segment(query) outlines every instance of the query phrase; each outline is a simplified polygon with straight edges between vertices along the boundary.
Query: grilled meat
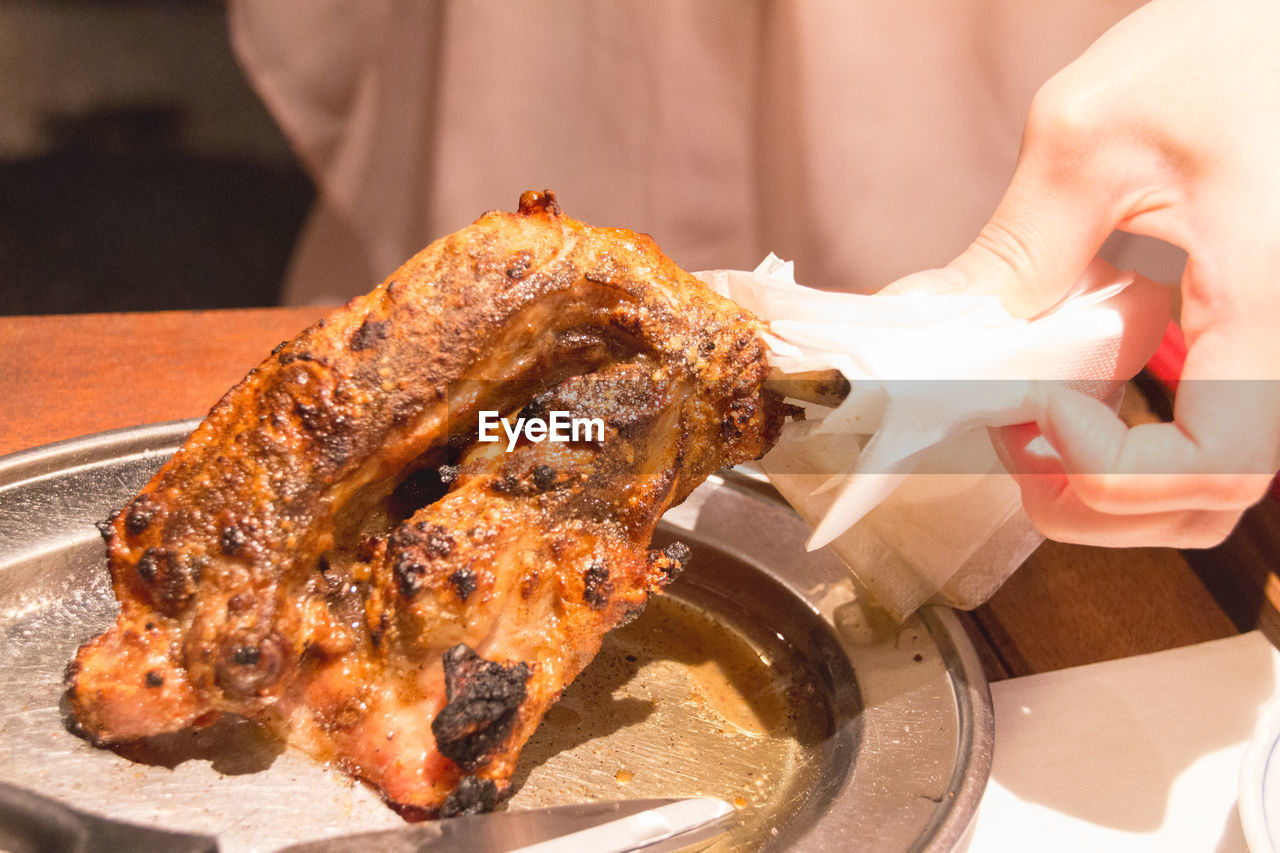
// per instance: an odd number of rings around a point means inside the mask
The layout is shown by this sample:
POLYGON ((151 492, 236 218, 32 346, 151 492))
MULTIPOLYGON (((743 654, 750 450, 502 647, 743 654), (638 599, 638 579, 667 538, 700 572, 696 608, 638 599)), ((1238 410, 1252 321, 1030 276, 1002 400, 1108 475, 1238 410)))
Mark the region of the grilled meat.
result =
POLYGON ((120 615, 113 628, 82 646, 69 669, 68 696, 79 727, 98 743, 131 740, 212 722, 222 712, 258 719, 296 746, 376 786, 390 802, 431 815, 483 810, 506 794, 519 751, 552 703, 598 651, 604 633, 633 614, 684 565, 689 552, 680 546, 647 550, 659 517, 718 467, 761 456, 775 438, 785 407, 762 390, 767 371, 758 322, 674 266, 646 236, 586 226, 562 215, 551 193, 530 193, 514 214, 494 212, 419 253, 379 286, 282 346, 219 401, 187 442, 136 498, 102 526, 120 615), (480 442, 481 412, 531 419, 557 412, 601 421, 601 431, 569 441, 480 442))

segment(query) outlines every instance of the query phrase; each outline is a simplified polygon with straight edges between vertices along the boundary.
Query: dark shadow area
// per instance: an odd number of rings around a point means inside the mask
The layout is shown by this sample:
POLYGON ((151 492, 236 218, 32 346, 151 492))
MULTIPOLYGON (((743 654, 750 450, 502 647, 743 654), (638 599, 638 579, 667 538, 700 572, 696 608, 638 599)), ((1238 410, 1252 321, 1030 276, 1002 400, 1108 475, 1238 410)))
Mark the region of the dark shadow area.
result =
MULTIPOLYGON (((214 771, 230 776, 257 773, 268 769, 285 750, 286 744, 262 724, 231 714, 221 714, 214 723, 203 728, 187 728, 146 738, 100 745, 133 763, 165 767, 171 770, 189 760, 208 761, 214 771)), ((89 740, 71 712, 69 703, 65 695, 60 700, 59 707, 64 725, 72 734, 89 740)))
POLYGON ((6 38, 5 74, 0 77, 0 308, 0 315, 244 307, 276 305, 292 248, 314 197, 314 188, 275 121, 252 88, 232 49, 226 3, 215 0, 13 0, 0 4, 0 31, 6 38))
POLYGON ((1274 584, 1277 570, 1276 555, 1280 542, 1280 502, 1269 496, 1246 511, 1231 536, 1218 546, 1205 549, 1186 549, 1182 553, 1189 565, 1236 627, 1242 631, 1258 628, 1275 644, 1280 643, 1280 614, 1270 590, 1274 584))
POLYGON ((60 142, 53 150, 34 158, 0 164, 0 314, 35 314, 260 306, 275 305, 293 244, 314 196, 312 183, 300 169, 229 158, 200 157, 183 151, 177 142, 183 118, 178 108, 154 105, 101 111, 53 119, 51 129, 60 142))
POLYGON ((230 776, 260 772, 270 767, 285 748, 284 741, 276 737, 263 725, 234 715, 224 714, 212 725, 201 729, 189 728, 140 740, 111 745, 110 750, 135 763, 174 768, 186 760, 208 760, 215 771, 230 776))

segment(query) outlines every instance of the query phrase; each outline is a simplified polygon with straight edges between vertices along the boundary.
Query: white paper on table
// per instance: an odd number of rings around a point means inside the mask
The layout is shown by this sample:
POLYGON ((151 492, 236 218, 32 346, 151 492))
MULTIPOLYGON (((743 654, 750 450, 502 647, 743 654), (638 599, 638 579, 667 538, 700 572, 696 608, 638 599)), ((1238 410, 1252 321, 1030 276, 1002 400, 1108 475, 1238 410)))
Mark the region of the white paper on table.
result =
POLYGON ((1000 851, 1244 851, 1246 846, 1236 809, 1240 762, 1261 712, 1280 692, 1280 655, 1258 631, 1172 650, 997 682, 992 685, 996 736, 992 774, 970 836, 969 853, 1000 851))
MULTIPOLYGON (((1113 401, 1154 351, 1168 322, 1168 289, 1095 260, 1070 295, 1049 312, 1028 321, 1011 317, 995 297, 921 292, 873 296, 820 291, 795 284, 792 265, 771 255, 754 271, 721 270, 696 273, 706 284, 768 322, 771 365, 789 373, 835 368, 851 382, 850 396, 835 410, 810 407, 805 421, 788 424, 777 446, 759 463, 781 493, 815 529, 810 548, 831 544, 879 606, 901 619, 929 600, 970 608, 986 600, 1042 540, 1022 510, 1017 485, 1001 468, 985 428, 1034 421, 1045 405, 1038 381, 1066 382, 1076 390, 1113 401)), ((943 271, 926 271, 919 278, 949 275, 943 271)))

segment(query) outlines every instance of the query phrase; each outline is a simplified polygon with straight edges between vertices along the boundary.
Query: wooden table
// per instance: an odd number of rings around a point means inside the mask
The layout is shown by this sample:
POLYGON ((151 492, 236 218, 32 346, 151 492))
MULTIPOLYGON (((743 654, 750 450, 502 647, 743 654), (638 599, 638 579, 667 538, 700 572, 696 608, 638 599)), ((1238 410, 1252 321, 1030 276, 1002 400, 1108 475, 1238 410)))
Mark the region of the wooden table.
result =
MULTIPOLYGON (((1266 594, 1280 587, 1272 568, 1280 539, 1280 514, 1272 503, 1253 510, 1237 535, 1221 549, 1186 554, 1170 549, 1114 550, 1046 543, 987 604, 963 618, 993 680, 1165 649, 1221 637, 1261 624, 1275 640, 1277 621, 1266 594)), ((279 342, 289 338, 325 313, 319 308, 268 309, 0 318, 0 454, 103 430, 201 415, 279 342)))

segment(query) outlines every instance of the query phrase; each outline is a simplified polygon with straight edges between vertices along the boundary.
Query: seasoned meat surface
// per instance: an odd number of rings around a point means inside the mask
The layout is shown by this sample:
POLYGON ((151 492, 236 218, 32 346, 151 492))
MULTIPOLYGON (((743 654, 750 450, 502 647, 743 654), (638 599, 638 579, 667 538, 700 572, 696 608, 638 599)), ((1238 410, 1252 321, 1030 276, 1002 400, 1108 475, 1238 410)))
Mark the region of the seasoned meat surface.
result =
POLYGON ((506 795, 519 751, 552 703, 598 651, 604 633, 638 611, 687 562, 687 549, 647 550, 660 515, 720 466, 759 457, 774 441, 784 407, 762 389, 767 370, 757 321, 680 270, 645 235, 586 226, 562 215, 551 192, 529 192, 516 213, 492 212, 415 256, 379 286, 280 347, 216 404, 187 442, 139 495, 102 526, 120 615, 114 627, 81 647, 69 669, 68 696, 78 726, 98 743, 119 742, 210 723, 222 712, 258 719, 296 746, 376 786, 390 802, 428 816, 484 810, 506 795), (477 440, 483 411, 517 422, 562 413, 601 424, 599 431, 560 441, 477 440))

